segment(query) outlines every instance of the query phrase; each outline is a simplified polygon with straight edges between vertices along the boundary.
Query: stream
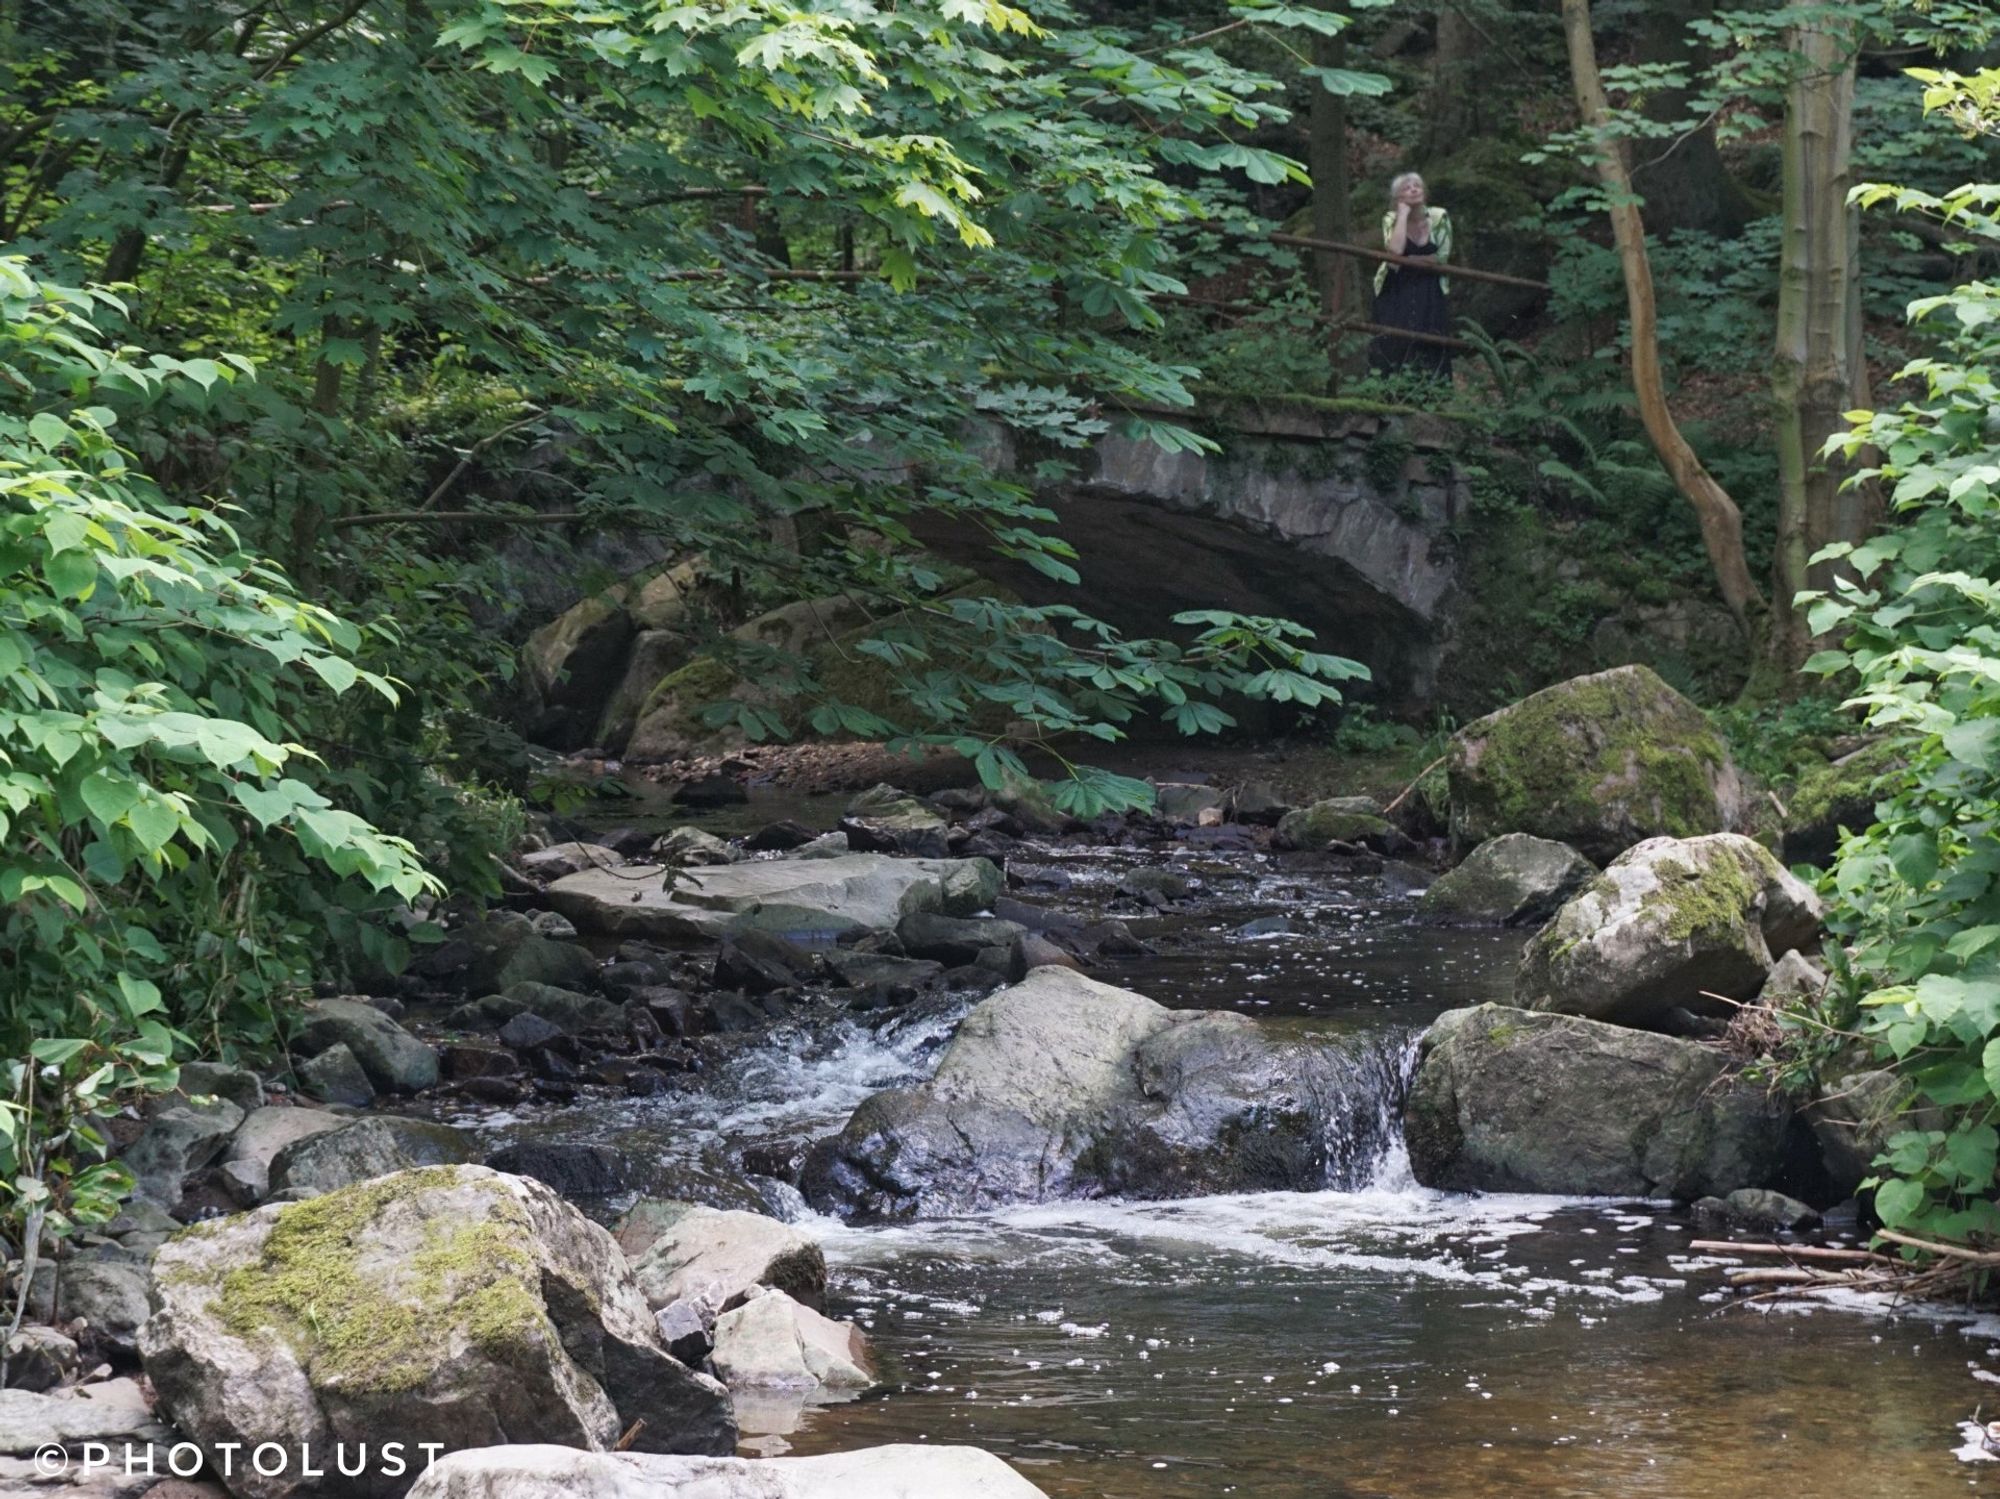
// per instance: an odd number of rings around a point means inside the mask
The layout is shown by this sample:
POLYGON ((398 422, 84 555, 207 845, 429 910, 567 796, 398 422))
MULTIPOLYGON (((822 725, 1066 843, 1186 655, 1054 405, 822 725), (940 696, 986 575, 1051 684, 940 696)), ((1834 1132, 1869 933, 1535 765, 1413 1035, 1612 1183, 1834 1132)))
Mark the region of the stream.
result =
MULTIPOLYGON (((1092 973, 1173 1007, 1235 1008, 1271 1026, 1341 1032, 1379 1065, 1355 1067, 1357 1127, 1341 1158, 1350 1189, 1142 1203, 1079 1201, 890 1227, 852 1227, 812 1213, 789 1187, 771 1183, 763 1204, 820 1236, 833 1271, 828 1313, 857 1320, 871 1335, 883 1382, 848 1404, 739 1402, 745 1452, 805 1454, 896 1441, 973 1443, 1003 1455, 1055 1499, 1416 1499, 1420 1496, 1752 1496, 1780 1492, 1821 1499, 1910 1498, 1995 1490, 2000 1468, 1953 1455, 1975 1406, 2000 1415, 2000 1321, 1984 1325, 1856 1307, 1766 1311, 1732 1305, 1687 1213, 1667 1203, 1436 1193, 1414 1183, 1400 1141, 1399 1090, 1415 1039, 1441 1010, 1508 996, 1521 934, 1434 930, 1409 923, 1410 891, 1394 877, 1237 851, 1027 847, 1010 866, 1030 883, 1017 894, 1086 918, 1115 914, 1157 950, 1092 973), (1151 915, 1116 894, 1120 878, 1140 864, 1172 868, 1195 881, 1192 899, 1151 915)), ((692 1087, 662 1096, 460 1118, 491 1142, 531 1137, 636 1142, 697 1182, 737 1180, 745 1147, 791 1147, 835 1130, 869 1092, 926 1078, 970 999, 913 1005, 892 1022, 789 1025, 736 1051, 692 1087)))

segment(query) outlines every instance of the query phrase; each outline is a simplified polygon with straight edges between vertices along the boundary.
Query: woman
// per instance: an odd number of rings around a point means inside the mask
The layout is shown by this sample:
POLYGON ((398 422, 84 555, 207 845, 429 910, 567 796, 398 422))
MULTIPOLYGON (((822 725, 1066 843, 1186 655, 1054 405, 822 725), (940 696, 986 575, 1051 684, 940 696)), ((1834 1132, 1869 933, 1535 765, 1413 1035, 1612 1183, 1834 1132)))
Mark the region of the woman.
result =
MULTIPOLYGON (((1448 278, 1430 271, 1383 263, 1376 272, 1373 321, 1379 325, 1435 335, 1449 334, 1448 278)), ((1426 204, 1425 185, 1419 173, 1409 172, 1396 176, 1391 185, 1391 209, 1383 218, 1384 245, 1391 253, 1412 258, 1433 257, 1441 263, 1450 257, 1452 225, 1445 209, 1426 204)), ((1370 367, 1382 372, 1405 368, 1449 379, 1451 372, 1450 348, 1446 345, 1383 334, 1370 342, 1370 367)))

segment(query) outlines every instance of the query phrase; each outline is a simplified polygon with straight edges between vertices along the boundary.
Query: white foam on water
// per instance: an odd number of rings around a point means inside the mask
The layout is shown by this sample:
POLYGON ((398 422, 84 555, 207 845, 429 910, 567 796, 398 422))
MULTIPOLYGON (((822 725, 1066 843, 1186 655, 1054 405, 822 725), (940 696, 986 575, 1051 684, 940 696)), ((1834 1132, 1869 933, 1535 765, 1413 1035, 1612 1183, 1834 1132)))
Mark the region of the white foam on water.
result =
POLYGON ((1497 1244, 1542 1231, 1547 1217, 1564 1209, 1602 1205, 1602 1200, 1529 1195, 1483 1196, 1432 1191, 1406 1181, 1406 1167, 1362 1191, 1237 1194, 1156 1202, 1109 1200, 1039 1204, 976 1215, 860 1229, 822 1216, 803 1225, 820 1239, 831 1261, 845 1268, 878 1267, 915 1254, 972 1263, 1121 1266, 1164 1251, 1191 1259, 1225 1257, 1296 1269, 1487 1288, 1511 1297, 1583 1295, 1589 1299, 1631 1303, 1657 1301, 1674 1282, 1627 1276, 1614 1283, 1538 1277, 1522 1282, 1525 1269, 1466 1254, 1470 1243, 1497 1244))

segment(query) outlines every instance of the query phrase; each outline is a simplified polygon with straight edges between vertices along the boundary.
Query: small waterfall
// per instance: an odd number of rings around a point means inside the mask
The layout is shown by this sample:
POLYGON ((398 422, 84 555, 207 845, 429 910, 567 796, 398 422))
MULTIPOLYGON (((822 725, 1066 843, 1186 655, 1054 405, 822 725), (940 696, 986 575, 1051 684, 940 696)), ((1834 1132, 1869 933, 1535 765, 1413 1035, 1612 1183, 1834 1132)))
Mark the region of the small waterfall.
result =
POLYGON ((1404 1185, 1410 1181, 1407 1153, 1403 1144, 1402 1112, 1414 1066, 1419 1032, 1396 1031, 1355 1034, 1319 1048, 1319 1062, 1312 1072, 1315 1108, 1323 1122, 1326 1189, 1353 1192, 1375 1187, 1404 1185))

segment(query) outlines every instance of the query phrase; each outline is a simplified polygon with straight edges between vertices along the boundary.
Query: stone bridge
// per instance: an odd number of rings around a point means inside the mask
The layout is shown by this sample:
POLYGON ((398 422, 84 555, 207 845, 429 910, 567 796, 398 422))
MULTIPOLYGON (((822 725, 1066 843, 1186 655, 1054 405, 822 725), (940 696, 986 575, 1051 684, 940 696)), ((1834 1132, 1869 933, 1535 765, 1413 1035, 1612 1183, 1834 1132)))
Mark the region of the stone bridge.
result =
MULTIPOLYGON (((1174 612, 1202 607, 1288 617, 1315 630, 1319 649, 1364 661, 1376 682, 1354 694, 1392 709, 1417 705, 1428 699, 1443 647, 1456 578, 1446 532, 1467 508, 1469 487, 1448 456, 1462 436, 1454 423, 1434 415, 1288 403, 1207 409, 1195 424, 1221 445, 1220 453, 1171 452, 1151 443, 1113 436, 1096 443, 1077 478, 1043 495, 1059 517, 1058 531, 1078 549, 1082 589, 1072 589, 998 558, 961 535, 926 534, 931 546, 1039 603, 1072 602, 1134 634, 1162 634, 1174 612)), ((1017 456, 996 433, 993 439, 995 467, 1017 468, 1017 456)))

